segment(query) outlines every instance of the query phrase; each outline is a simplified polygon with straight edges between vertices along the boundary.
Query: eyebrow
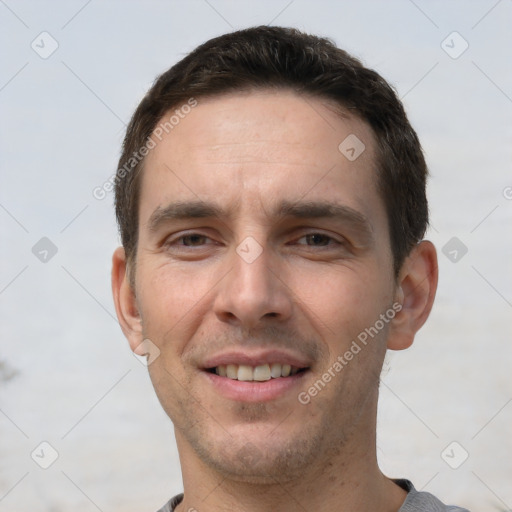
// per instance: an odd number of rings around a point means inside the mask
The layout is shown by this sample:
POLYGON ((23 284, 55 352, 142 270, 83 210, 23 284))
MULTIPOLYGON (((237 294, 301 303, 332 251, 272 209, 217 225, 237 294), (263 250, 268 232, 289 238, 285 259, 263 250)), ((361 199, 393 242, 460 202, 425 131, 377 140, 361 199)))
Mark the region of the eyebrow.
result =
MULTIPOLYGON (((366 239, 373 240, 373 229, 367 217, 358 211, 348 206, 326 201, 314 201, 300 202, 282 201, 274 211, 274 215, 279 221, 286 218, 307 219, 317 219, 321 218, 338 220, 350 225, 355 230, 366 239)), ((164 224, 173 220, 181 220, 207 218, 223 220, 229 217, 229 212, 215 204, 198 200, 196 201, 181 201, 171 203, 164 207, 157 207, 150 216, 147 226, 150 232, 154 233, 164 224)))
POLYGON ((148 228, 150 232, 154 232, 158 230, 161 225, 173 220, 183 220, 197 218, 214 218, 221 219, 227 216, 223 209, 212 203, 207 203, 203 201, 188 201, 186 202, 175 202, 163 207, 157 207, 151 215, 148 221, 148 228))

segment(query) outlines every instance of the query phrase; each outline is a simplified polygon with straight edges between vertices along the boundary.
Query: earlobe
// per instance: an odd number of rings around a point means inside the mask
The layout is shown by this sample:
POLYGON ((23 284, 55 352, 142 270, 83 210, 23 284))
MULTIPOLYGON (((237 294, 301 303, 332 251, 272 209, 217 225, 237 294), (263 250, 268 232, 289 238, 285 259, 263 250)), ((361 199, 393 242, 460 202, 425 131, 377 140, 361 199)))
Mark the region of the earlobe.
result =
POLYGON ((422 327, 429 315, 433 305, 438 281, 438 272, 437 255, 434 245, 429 241, 422 241, 414 248, 406 259, 402 267, 398 281, 395 296, 395 302, 401 303, 402 307, 391 323, 388 340, 388 348, 394 350, 401 350, 407 348, 413 343, 415 334, 422 327))
POLYGON ((136 300, 135 293, 129 281, 129 276, 127 270, 127 264, 125 252, 123 247, 118 247, 114 252, 112 259, 112 289, 114 302, 117 316, 122 330, 129 342, 132 350, 141 344, 143 338, 141 319, 136 300))

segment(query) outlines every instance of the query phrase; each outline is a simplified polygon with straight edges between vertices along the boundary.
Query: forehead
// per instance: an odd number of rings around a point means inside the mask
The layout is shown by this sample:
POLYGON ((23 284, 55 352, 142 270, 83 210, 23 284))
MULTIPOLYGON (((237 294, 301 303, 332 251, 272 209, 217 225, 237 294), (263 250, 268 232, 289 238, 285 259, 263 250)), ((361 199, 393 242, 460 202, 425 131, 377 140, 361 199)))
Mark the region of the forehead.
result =
MULTIPOLYGON (((275 91, 237 92, 209 98, 199 98, 194 109, 185 109, 177 122, 157 137, 153 136, 156 145, 147 157, 142 178, 140 212, 141 227, 148 220, 154 210, 176 200, 191 199, 229 203, 243 210, 258 207, 259 211, 272 211, 270 205, 280 201, 315 200, 322 199, 338 202, 359 211, 369 217, 384 215, 383 203, 377 193, 375 162, 375 141, 373 133, 367 123, 352 114, 342 113, 329 101, 281 90, 275 91)), ((177 106, 161 120, 160 127, 177 110, 177 106)))

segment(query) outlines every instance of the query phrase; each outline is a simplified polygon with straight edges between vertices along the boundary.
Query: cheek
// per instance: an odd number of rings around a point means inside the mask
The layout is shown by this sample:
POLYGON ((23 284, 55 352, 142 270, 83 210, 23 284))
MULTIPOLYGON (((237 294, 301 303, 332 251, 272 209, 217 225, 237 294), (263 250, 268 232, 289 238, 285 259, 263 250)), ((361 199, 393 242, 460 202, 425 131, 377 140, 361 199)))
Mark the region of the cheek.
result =
POLYGON ((157 344, 162 344, 163 338, 177 340, 172 346, 179 350, 182 348, 180 343, 187 343, 186 333, 195 328, 195 324, 201 320, 211 292, 216 282, 211 280, 209 274, 197 269, 186 270, 166 264, 156 268, 143 270, 139 276, 138 296, 141 307, 141 314, 143 329, 146 336, 155 338, 157 344))
POLYGON ((316 327, 324 339, 331 340, 329 348, 331 352, 339 352, 362 332, 375 324, 379 317, 383 313, 390 307, 392 287, 388 280, 379 279, 379 271, 366 268, 366 272, 362 272, 361 268, 336 266, 327 268, 322 272, 308 273, 306 270, 294 273, 295 277, 293 283, 290 287, 295 293, 298 306, 316 327))

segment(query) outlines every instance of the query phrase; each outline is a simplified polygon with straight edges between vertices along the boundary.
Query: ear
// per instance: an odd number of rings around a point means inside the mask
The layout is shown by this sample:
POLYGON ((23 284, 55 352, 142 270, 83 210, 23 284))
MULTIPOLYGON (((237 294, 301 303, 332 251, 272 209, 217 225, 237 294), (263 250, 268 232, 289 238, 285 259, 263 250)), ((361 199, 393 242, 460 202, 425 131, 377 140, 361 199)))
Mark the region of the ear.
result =
POLYGON ((413 342, 415 334, 422 327, 429 315, 433 305, 438 281, 438 266, 436 249, 430 241, 422 241, 412 250, 402 266, 397 284, 395 301, 402 304, 402 308, 395 316, 391 322, 387 347, 393 350, 401 350, 409 347, 413 342))
POLYGON ((139 346, 143 340, 141 317, 138 308, 135 293, 129 281, 125 251, 123 247, 118 247, 113 254, 112 263, 112 289, 116 312, 121 328, 125 336, 128 340, 132 350, 139 346))

